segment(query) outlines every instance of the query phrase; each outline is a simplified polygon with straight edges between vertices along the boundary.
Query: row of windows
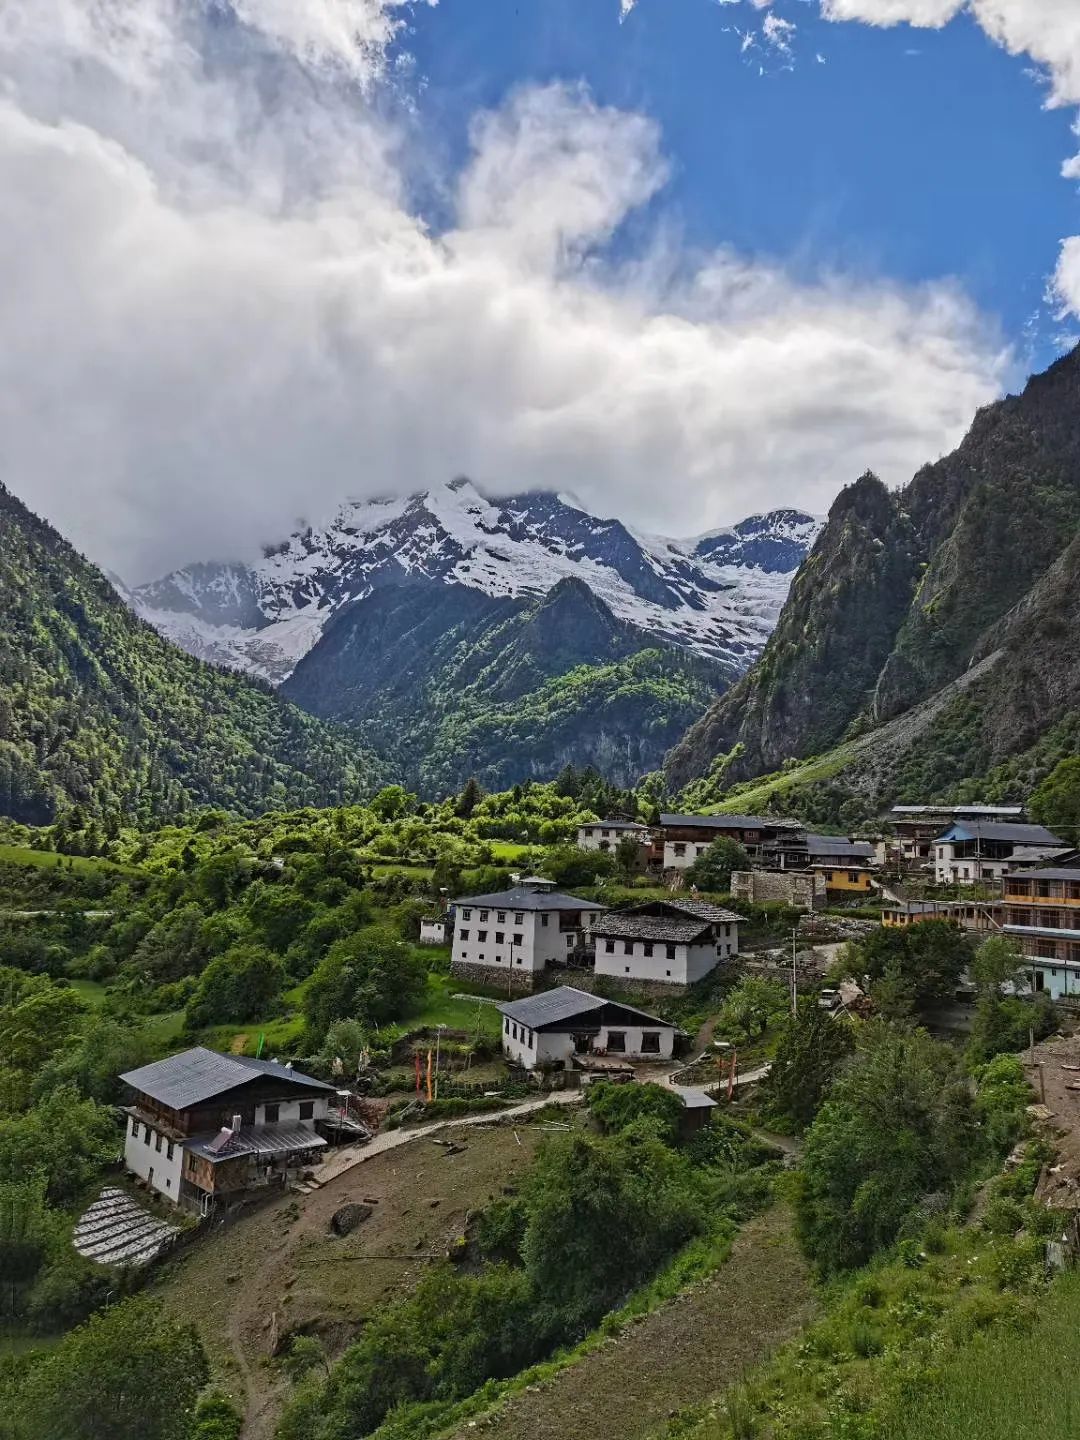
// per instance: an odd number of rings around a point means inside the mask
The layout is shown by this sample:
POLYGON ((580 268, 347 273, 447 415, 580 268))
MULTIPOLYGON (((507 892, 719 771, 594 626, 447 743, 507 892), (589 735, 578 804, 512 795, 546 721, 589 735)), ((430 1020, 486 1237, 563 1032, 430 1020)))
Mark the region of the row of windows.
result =
MULTIPOLYGON (((481 908, 478 915, 479 920, 483 922, 489 920, 490 910, 481 908)), ((506 923, 507 911, 497 911, 496 916, 496 922, 502 924, 506 923)), ((470 920, 472 916, 472 908, 462 908, 461 915, 462 920, 470 920)), ((524 912, 514 912, 514 924, 523 924, 524 912)), ((542 916, 542 923, 547 924, 547 916, 542 916)))
POLYGON ((510 1021, 508 1017, 504 1019, 504 1029, 514 1040, 526 1045, 531 1049, 535 1049, 535 1032, 528 1030, 524 1026, 520 1026, 515 1022, 510 1021))
MULTIPOLYGON (((667 944, 661 947, 665 953, 667 959, 675 959, 677 954, 677 947, 673 944, 667 944)), ((647 957, 653 956, 655 948, 653 942, 643 942, 643 954, 647 957)), ((605 940, 605 954, 616 954, 616 940, 605 940)), ((623 942, 623 953, 627 955, 634 955, 634 942, 628 940, 623 942)))
MULTIPOLYGON (((266 1124, 273 1124, 279 1122, 280 1112, 280 1103, 269 1103, 264 1106, 264 1116, 266 1124)), ((299 1102, 298 1113, 300 1120, 311 1120, 314 1116, 314 1101, 299 1102)))
MULTIPOLYGON (((143 1124, 143 1141, 148 1147, 151 1143, 151 1139, 154 1139, 156 1152, 162 1152, 164 1138, 162 1134, 151 1130, 149 1125, 143 1124)), ((131 1122, 131 1134, 133 1138, 138 1139, 140 1122, 132 1117, 131 1122)), ((166 1159, 172 1161, 174 1154, 174 1145, 173 1141, 166 1141, 166 1159)))
MULTIPOLYGON (((523 932, 513 932, 511 936, 511 944, 519 946, 523 944, 523 932)), ((460 929, 458 933, 459 940, 463 942, 469 942, 471 932, 467 929, 460 929)), ((480 944, 486 942, 488 938, 488 930, 477 930, 476 939, 480 944)), ((494 943, 499 944, 505 943, 505 932, 496 931, 494 935, 494 943)))

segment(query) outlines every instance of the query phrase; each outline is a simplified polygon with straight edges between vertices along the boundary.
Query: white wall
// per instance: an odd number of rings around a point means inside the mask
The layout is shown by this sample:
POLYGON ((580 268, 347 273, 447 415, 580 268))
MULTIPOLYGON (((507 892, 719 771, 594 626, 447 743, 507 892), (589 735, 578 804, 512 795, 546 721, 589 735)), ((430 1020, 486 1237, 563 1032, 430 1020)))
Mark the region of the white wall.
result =
POLYGON ((421 921, 420 930, 420 943, 427 944, 444 944, 446 939, 446 925, 441 921, 421 921))
POLYGON ((680 842, 665 840, 663 863, 665 869, 687 869, 702 855, 708 850, 710 842, 696 842, 692 841, 680 842), (681 848, 683 852, 680 856, 677 852, 677 847, 681 848))
POLYGON ((971 857, 956 858, 953 844, 935 846, 935 877, 938 883, 957 884, 974 884, 987 879, 1000 879, 1009 865, 1009 860, 971 857))
POLYGON ((674 1041, 674 1031, 671 1027, 629 1026, 602 1027, 595 1043, 596 1050, 612 1056, 623 1054, 632 1059, 670 1059, 673 1053, 674 1041), (644 1035, 659 1035, 659 1050, 646 1052, 644 1045, 644 1035), (625 1048, 621 1050, 611 1050, 610 1032, 623 1035, 625 1048))
POLYGON ((266 1117, 266 1104, 259 1104, 255 1110, 255 1126, 262 1126, 269 1123, 288 1125, 300 1123, 313 1125, 316 1120, 326 1118, 329 1106, 329 1099, 324 1093, 320 1092, 306 1099, 302 1097, 278 1102, 278 1117, 276 1121, 268 1121, 266 1117), (305 1103, 313 1106, 311 1116, 302 1116, 300 1106, 305 1103))
POLYGON ((487 966, 497 970, 519 970, 526 973, 541 972, 550 961, 563 958, 588 939, 592 925, 600 911, 582 911, 584 930, 567 932, 560 929, 560 914, 556 911, 501 911, 491 908, 459 906, 456 913, 452 952, 452 962, 487 966), (521 936, 520 943, 515 942, 515 936, 521 936), (498 915, 506 916, 501 922, 498 915))
POLYGON ((690 946, 683 944, 670 945, 665 942, 596 937, 595 972, 617 978, 646 980, 675 985, 693 983, 707 974, 719 963, 738 955, 738 924, 731 922, 717 927, 720 933, 717 942, 690 946))
POLYGON ((145 1181, 165 1198, 179 1204, 180 1181, 183 1149, 181 1142, 171 1142, 159 1131, 145 1125, 143 1121, 128 1117, 125 1145, 125 1165, 129 1171, 145 1181), (171 1144, 172 1157, 168 1156, 171 1144), (145 1141, 149 1133, 149 1144, 145 1141))
MULTIPOLYGON (((568 1064, 574 1053, 573 1039, 569 1032, 533 1031, 503 1015, 502 1049, 507 1059, 528 1069, 561 1061, 568 1064)), ((623 1036, 625 1049, 611 1052, 608 1027, 602 1027, 593 1043, 593 1050, 600 1053, 623 1054, 629 1059, 671 1059, 674 1046, 674 1031, 672 1027, 630 1025, 609 1027, 623 1036), (646 1052, 642 1037, 647 1034, 659 1035, 658 1049, 646 1052)))

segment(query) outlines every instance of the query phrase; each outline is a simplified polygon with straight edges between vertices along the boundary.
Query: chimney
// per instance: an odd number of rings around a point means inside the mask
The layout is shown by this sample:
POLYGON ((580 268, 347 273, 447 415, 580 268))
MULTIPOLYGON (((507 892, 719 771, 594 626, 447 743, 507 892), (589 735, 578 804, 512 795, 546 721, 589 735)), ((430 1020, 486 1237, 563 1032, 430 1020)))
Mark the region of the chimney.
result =
POLYGON ((239 1114, 233 1114, 231 1129, 234 1135, 239 1133, 242 1123, 242 1116, 239 1114))

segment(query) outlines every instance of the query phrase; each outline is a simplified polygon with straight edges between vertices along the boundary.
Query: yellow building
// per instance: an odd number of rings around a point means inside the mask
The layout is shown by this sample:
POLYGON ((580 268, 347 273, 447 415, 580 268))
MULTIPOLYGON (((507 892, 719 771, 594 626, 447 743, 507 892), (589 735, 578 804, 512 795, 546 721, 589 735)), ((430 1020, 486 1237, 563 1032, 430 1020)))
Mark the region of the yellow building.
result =
POLYGON ((854 895, 870 895, 873 889, 870 870, 829 865, 815 865, 810 867, 817 873, 823 876, 827 890, 854 895))

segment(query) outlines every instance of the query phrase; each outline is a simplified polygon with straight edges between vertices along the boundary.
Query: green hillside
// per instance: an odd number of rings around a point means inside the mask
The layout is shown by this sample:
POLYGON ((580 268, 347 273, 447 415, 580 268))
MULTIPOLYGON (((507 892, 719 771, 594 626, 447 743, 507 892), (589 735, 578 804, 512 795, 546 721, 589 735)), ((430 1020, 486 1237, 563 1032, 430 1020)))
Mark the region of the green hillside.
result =
POLYGON ((377 770, 369 754, 356 743, 238 675, 222 673, 183 654, 133 615, 102 574, 0 485, 0 602, 4 639, 0 654, 0 812, 27 824, 49 824, 61 810, 76 806, 109 822, 180 817, 194 805, 212 804, 251 814, 275 806, 341 803, 369 793, 377 770))

